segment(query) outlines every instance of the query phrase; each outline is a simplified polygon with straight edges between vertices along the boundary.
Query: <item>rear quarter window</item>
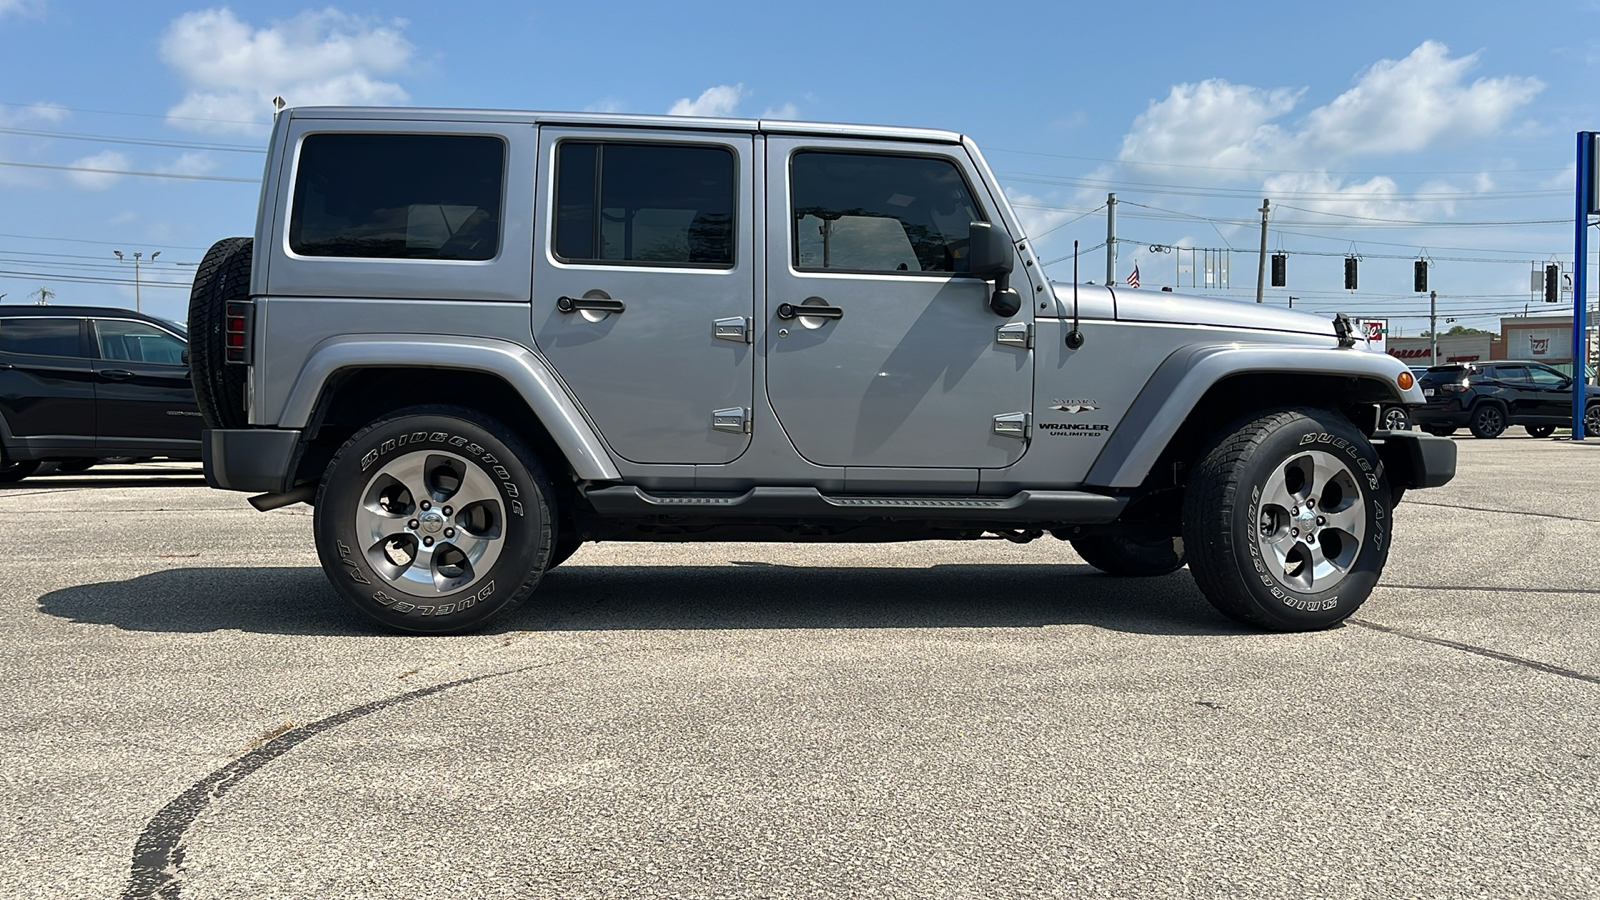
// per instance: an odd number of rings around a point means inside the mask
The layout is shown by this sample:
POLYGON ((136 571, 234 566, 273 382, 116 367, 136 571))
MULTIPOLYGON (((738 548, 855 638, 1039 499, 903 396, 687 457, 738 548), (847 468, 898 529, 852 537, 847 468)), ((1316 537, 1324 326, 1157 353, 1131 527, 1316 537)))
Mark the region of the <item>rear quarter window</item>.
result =
POLYGON ((15 353, 41 356, 74 357, 83 357, 79 320, 60 318, 0 318, 0 353, 15 353))
POLYGON ((296 171, 288 238, 290 250, 301 256, 433 260, 490 260, 498 254, 501 238, 506 144, 500 137, 469 135, 352 133, 308 135, 302 142, 296 171))

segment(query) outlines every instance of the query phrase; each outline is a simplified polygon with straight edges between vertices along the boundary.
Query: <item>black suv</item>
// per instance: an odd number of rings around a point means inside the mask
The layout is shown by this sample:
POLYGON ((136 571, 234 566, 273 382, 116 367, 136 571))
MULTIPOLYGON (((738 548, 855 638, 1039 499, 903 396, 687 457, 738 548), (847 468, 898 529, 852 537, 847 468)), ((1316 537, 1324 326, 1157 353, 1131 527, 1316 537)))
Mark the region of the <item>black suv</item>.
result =
POLYGON ((0 482, 16 481, 36 471, 44 460, 58 461, 63 470, 76 472, 104 459, 162 457, 198 461, 203 424, 194 397, 185 358, 187 338, 183 327, 126 309, 60 306, 0 306, 0 482))
MULTIPOLYGON (((1522 425, 1533 437, 1546 437, 1571 422, 1573 379, 1540 362, 1502 360, 1484 363, 1453 364, 1431 367, 1418 380, 1428 402, 1411 410, 1412 421, 1433 435, 1448 435, 1464 425, 1477 438, 1495 438, 1511 425, 1522 425)), ((1586 395, 1585 434, 1600 434, 1600 398, 1591 387, 1586 395)))

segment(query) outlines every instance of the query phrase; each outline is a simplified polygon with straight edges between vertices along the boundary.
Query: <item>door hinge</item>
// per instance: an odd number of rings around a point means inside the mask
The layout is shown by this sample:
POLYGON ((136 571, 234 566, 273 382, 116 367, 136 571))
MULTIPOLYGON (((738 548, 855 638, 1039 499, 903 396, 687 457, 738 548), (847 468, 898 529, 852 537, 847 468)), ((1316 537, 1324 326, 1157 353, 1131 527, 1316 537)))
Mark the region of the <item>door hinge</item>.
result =
POLYGON ((1034 345, 1034 324, 1025 322, 1013 322, 996 327, 996 342, 1002 345, 1013 346, 1032 349, 1034 345))
POLYGON ((747 317, 729 317, 714 320, 713 335, 715 339, 739 343, 751 343, 753 339, 751 320, 747 317))
POLYGON ((1018 412, 998 415, 993 418, 992 433, 999 436, 1027 440, 1031 434, 1031 413, 1018 412))
POLYGON ((751 422, 750 409, 739 407, 713 410, 713 429, 729 433, 740 434, 751 434, 751 422))

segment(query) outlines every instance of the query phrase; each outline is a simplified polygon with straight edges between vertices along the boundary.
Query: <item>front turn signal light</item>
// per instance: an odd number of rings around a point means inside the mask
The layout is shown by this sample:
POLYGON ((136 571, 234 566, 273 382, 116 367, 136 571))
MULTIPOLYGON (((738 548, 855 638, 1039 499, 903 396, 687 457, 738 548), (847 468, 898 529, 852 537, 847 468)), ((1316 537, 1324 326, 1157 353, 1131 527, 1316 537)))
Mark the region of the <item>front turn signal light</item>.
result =
POLYGON ((1397 379, 1397 383, 1402 390, 1409 390, 1414 385, 1415 381, 1413 374, 1408 371, 1400 374, 1397 379))

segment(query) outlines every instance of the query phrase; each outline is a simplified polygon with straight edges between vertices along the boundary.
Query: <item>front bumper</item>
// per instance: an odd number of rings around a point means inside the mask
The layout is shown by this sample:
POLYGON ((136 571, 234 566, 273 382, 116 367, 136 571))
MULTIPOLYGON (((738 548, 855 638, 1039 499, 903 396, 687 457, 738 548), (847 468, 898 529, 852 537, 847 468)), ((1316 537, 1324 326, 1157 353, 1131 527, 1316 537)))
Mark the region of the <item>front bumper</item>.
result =
POLYGON ((280 429, 207 429, 203 433, 201 450, 207 484, 217 489, 257 493, 286 491, 292 488, 296 461, 301 447, 301 431, 280 429))
POLYGON ((1424 488, 1441 486, 1452 480, 1456 471, 1457 449, 1454 441, 1450 438, 1408 431, 1379 431, 1374 433, 1372 442, 1378 450, 1391 487, 1402 489, 1424 488))

